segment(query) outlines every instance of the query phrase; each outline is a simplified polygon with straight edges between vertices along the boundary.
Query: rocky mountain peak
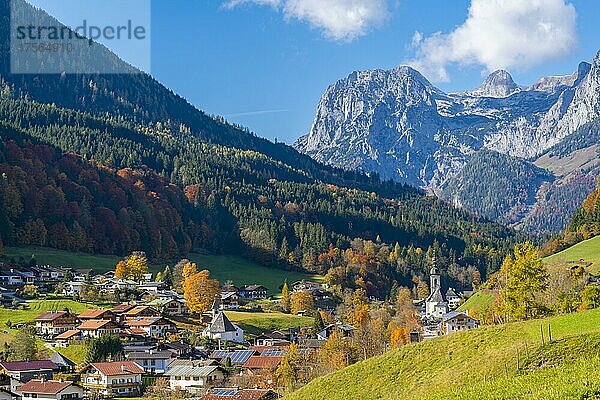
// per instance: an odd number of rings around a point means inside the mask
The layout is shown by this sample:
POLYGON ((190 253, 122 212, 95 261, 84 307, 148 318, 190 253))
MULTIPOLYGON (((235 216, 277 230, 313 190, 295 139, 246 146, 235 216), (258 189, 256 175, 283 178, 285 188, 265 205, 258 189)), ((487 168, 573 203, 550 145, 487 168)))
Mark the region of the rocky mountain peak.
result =
POLYGON ((471 95, 477 97, 489 97, 500 98, 507 97, 521 90, 519 86, 514 82, 511 75, 506 70, 497 70, 490 74, 485 80, 481 86, 469 93, 471 95))

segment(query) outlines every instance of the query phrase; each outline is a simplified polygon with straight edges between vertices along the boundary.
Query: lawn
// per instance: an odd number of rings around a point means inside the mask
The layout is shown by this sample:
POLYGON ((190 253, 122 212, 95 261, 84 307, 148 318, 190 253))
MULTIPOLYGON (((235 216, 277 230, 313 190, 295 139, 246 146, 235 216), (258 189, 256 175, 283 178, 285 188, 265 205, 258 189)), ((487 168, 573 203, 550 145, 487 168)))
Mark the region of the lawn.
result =
POLYGON ((231 321, 239 326, 245 331, 245 334, 253 335, 257 335, 275 330, 286 329, 293 327, 300 327, 311 326, 314 318, 297 316, 280 313, 257 313, 247 312, 227 311, 226 314, 231 321))
POLYGON ((596 237, 583 241, 573 246, 553 255, 549 256, 544 259, 546 262, 559 261, 565 262, 574 261, 578 261, 582 259, 587 262, 591 262, 593 263, 589 271, 595 274, 600 274, 600 236, 596 236, 596 237))
POLYGON ((3 342, 10 340, 15 331, 7 326, 8 320, 13 325, 25 323, 32 323, 38 316, 47 311, 60 311, 67 308, 72 312, 78 314, 91 307, 81 303, 70 300, 33 300, 26 303, 29 305, 26 309, 14 309, 0 308, 0 341, 3 342))
POLYGON ((500 326, 488 326, 475 330, 446 336, 421 343, 408 345, 316 380, 285 398, 293 400, 377 399, 381 400, 414 399, 589 399, 600 397, 600 357, 598 351, 600 347, 600 309, 585 312, 500 326), (548 325, 551 325, 552 342, 548 344, 548 325), (542 329, 544 333, 545 345, 541 339, 542 329))
MULTIPOLYGON (((207 269, 211 271, 212 276, 221 282, 232 281, 237 285, 258 283, 268 288, 271 295, 277 295, 280 291, 280 287, 286 279, 291 283, 298 280, 305 279, 311 280, 320 279, 320 277, 299 272, 292 272, 263 266, 240 257, 231 255, 216 255, 201 253, 191 253, 188 258, 192 261, 197 263, 199 269, 207 269)), ((6 247, 4 251, 5 255, 12 258, 29 260, 33 254, 40 265, 49 265, 76 268, 92 268, 98 273, 114 270, 116 264, 121 258, 117 256, 94 255, 83 253, 77 253, 41 247, 6 247)), ((150 271, 155 272, 163 269, 165 265, 150 265, 150 271)))
POLYGON ((475 315, 479 315, 489 309, 492 304, 495 296, 491 293, 476 292, 464 303, 456 310, 461 311, 466 311, 468 310, 474 312, 475 315))
POLYGON ((256 283, 261 284, 268 288, 271 295, 275 295, 280 293, 280 287, 286 280, 291 283, 298 280, 317 280, 321 277, 298 272, 294 272, 273 268, 266 267, 247 260, 237 256, 225 255, 214 255, 195 253, 191 253, 188 258, 197 264, 199 269, 208 269, 213 277, 218 279, 222 283, 229 281, 233 281, 236 285, 251 284, 256 283))

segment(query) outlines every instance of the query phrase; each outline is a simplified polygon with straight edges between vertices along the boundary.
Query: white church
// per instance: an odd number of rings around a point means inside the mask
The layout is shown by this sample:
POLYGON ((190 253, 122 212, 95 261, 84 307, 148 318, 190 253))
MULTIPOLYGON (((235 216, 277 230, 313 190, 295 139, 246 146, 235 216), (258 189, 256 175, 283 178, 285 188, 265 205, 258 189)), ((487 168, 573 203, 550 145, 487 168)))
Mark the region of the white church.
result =
POLYGON ((448 302, 445 299, 441 291, 441 276, 438 268, 434 265, 430 271, 430 294, 426 301, 426 317, 442 318, 449 310, 448 302))

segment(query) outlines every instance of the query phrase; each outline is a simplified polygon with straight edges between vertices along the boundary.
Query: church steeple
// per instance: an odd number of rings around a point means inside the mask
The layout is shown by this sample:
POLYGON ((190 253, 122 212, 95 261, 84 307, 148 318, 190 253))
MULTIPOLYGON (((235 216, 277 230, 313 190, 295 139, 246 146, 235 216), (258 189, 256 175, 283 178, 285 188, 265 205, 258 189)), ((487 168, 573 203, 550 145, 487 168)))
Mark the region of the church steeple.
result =
POLYGON ((432 265, 433 265, 430 271, 430 292, 432 293, 437 290, 441 290, 441 276, 439 270, 436 265, 436 260, 434 257, 432 260, 432 265))

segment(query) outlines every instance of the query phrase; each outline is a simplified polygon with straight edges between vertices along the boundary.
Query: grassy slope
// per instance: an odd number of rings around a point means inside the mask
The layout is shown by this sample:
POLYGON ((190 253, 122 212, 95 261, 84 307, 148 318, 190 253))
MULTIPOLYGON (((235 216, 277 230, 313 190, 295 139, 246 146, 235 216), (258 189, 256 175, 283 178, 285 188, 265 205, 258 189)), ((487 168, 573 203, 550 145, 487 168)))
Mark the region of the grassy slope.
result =
POLYGON ((376 358, 359 363, 346 369, 314 381, 302 389, 285 398, 306 400, 367 399, 518 399, 542 399, 597 398, 600 394, 600 374, 589 372, 600 370, 600 359, 598 351, 600 340, 600 310, 593 310, 588 312, 500 326, 483 327, 477 330, 452 335, 417 344, 409 345, 376 358), (549 323, 552 328, 553 344, 541 346, 540 328, 543 324, 545 332, 549 323), (561 361, 557 366, 539 367, 539 360, 544 358, 548 361, 561 361), (528 354, 530 361, 524 369, 528 354), (517 370, 517 357, 521 368, 517 370))
MULTIPOLYGON (((189 256, 190 260, 198 264, 199 269, 207 269, 211 271, 212 276, 222 282, 231 280, 238 285, 256 283, 264 284, 273 295, 278 294, 280 286, 286 279, 290 282, 302 279, 319 279, 317 277, 297 272, 291 272, 265 267, 236 256, 223 256, 194 253, 189 256)), ((102 273, 113 269, 120 258, 116 256, 93 255, 81 253, 76 253, 41 247, 7 247, 4 252, 7 257, 30 259, 33 253, 38 263, 77 268, 94 268, 95 272, 102 273)), ((165 266, 153 265, 149 268, 154 272, 162 270, 165 266)))
POLYGON ((17 309, 19 310, 0 308, 0 342, 4 342, 9 340, 16 331, 7 327, 7 322, 9 321, 14 325, 24 323, 32 323, 38 316, 47 311, 59 311, 68 308, 71 312, 80 313, 91 307, 84 304, 69 300, 36 300, 28 302, 29 306, 27 309, 17 309))
POLYGON ((545 262, 560 261, 564 262, 573 261, 578 261, 579 259, 583 259, 587 262, 591 262, 593 263, 591 267, 590 272, 597 274, 600 273, 600 236, 596 236, 596 237, 586 240, 575 245, 560 252, 545 258, 545 262))
POLYGON ((228 311, 226 313, 230 320, 244 330, 246 334, 255 335, 280 329, 286 329, 292 327, 298 327, 311 326, 313 322, 313 319, 309 317, 303 317, 279 313, 262 313, 240 312, 228 311))
POLYGON ((461 311, 465 311, 467 310, 474 311, 476 314, 483 310, 487 309, 493 304, 494 295, 491 293, 476 292, 464 303, 456 310, 461 311))

